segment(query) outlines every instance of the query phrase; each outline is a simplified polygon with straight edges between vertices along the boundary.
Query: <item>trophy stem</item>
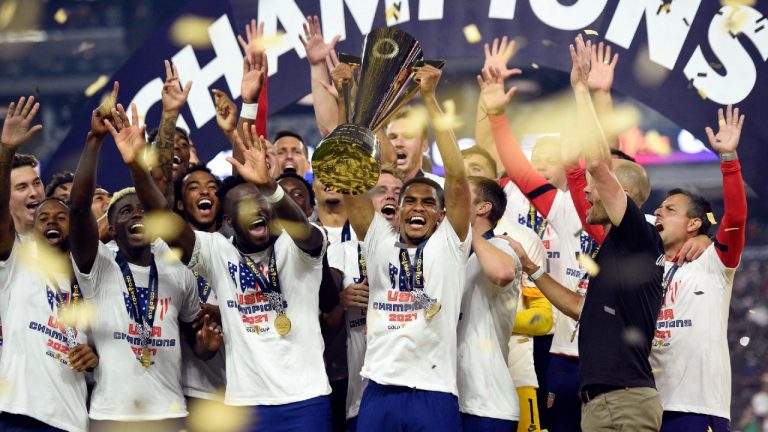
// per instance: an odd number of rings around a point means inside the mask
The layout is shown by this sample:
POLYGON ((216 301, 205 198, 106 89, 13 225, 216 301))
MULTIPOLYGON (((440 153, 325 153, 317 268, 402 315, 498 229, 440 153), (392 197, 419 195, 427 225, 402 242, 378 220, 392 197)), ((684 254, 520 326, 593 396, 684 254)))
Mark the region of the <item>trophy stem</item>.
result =
POLYGON ((350 83, 346 81, 342 83, 342 91, 344 100, 345 114, 345 118, 343 124, 350 123, 351 115, 351 87, 350 83))

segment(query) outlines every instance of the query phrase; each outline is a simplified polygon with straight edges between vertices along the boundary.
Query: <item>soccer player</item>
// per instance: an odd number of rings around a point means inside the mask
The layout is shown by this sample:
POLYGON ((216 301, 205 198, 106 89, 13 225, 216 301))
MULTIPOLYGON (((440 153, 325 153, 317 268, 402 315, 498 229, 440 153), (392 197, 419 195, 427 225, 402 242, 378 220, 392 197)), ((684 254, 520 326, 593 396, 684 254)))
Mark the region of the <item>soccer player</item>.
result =
POLYGON ((728 106, 724 116, 723 109, 718 110, 719 130, 716 136, 709 127, 706 131, 711 147, 719 154, 723 179, 724 213, 714 241, 699 258, 679 266, 677 258, 683 245, 690 239, 707 233, 715 221, 710 204, 700 196, 682 189, 672 189, 656 212, 656 226, 664 243, 665 256, 664 297, 661 311, 658 317, 650 360, 664 410, 661 431, 666 432, 685 430, 709 430, 723 432, 730 430, 731 369, 727 339, 727 325, 733 278, 744 248, 747 205, 739 158, 736 152, 744 119, 737 109, 728 106))
MULTIPOLYGON (((436 129, 437 144, 446 167, 445 192, 435 181, 422 177, 412 178, 403 185, 400 195, 399 234, 374 208, 370 199, 365 195, 345 196, 350 221, 358 236, 363 239, 370 291, 367 325, 367 349, 361 375, 369 380, 363 396, 358 419, 358 429, 368 431, 401 429, 440 430, 461 430, 461 422, 458 406, 456 379, 456 329, 471 238, 469 230, 470 192, 458 146, 450 129, 436 129)), ((442 115, 434 92, 441 73, 435 67, 425 66, 415 74, 424 102, 432 116, 442 115)))

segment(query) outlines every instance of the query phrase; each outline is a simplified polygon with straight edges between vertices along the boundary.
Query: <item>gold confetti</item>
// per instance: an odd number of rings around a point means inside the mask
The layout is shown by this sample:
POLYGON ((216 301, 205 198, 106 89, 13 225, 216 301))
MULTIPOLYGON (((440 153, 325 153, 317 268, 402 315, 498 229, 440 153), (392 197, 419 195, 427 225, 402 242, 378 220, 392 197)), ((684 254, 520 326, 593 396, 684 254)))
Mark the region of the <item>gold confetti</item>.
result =
POLYGON ((171 412, 177 413, 182 411, 182 407, 179 403, 175 402, 173 402, 172 404, 171 402, 170 408, 171 412))
POLYGON ((749 309, 748 312, 750 314, 756 314, 756 311, 752 309, 749 309))
POLYGON ((97 93, 98 91, 108 83, 109 79, 108 75, 101 75, 91 84, 85 89, 85 96, 90 97, 97 93))
POLYGON ((643 86, 654 88, 661 86, 668 76, 670 71, 662 66, 650 60, 650 55, 648 46, 645 44, 639 49, 633 64, 633 71, 635 79, 643 86))
POLYGON ((110 116, 111 112, 116 106, 117 102, 113 96, 111 90, 102 96, 101 102, 98 108, 97 108, 101 114, 105 116, 110 116))
POLYGON ((703 100, 706 100, 708 98, 706 93, 703 89, 699 88, 698 90, 697 88, 698 93, 703 100))
POLYGON ((713 213, 712 212, 708 212, 706 215, 709 222, 713 225, 717 224, 717 222, 713 213))
POLYGON ((539 69, 539 65, 536 63, 531 63, 532 68, 535 69, 539 69))
POLYGON ((55 280, 63 275, 69 277, 72 273, 71 264, 68 255, 53 247, 43 240, 35 241, 22 242, 20 248, 20 258, 23 263, 48 278, 55 280))
POLYGON ((748 14, 737 5, 732 8, 732 9, 726 18, 723 30, 727 33, 736 35, 740 34, 742 29, 748 20, 748 14))
POLYGON ((581 266, 585 268, 588 274, 592 277, 597 276, 600 270, 599 266, 592 258, 589 254, 581 253, 579 256, 578 260, 581 266))
POLYGON ((150 239, 160 238, 169 240, 174 239, 180 234, 184 227, 183 223, 180 223, 177 216, 166 211, 153 211, 145 214, 144 220, 145 230, 145 236, 150 239))
POLYGON ((523 344, 529 341, 529 338, 525 337, 518 337, 516 342, 519 344, 523 344))
POLYGON ((558 44, 548 39, 545 39, 541 41, 542 45, 543 45, 546 47, 557 47, 558 45, 558 44))
POLYGON ((163 258, 166 262, 170 264, 174 264, 179 263, 183 254, 183 248, 171 248, 164 254, 163 258))
POLYGON ((151 170, 153 166, 157 166, 158 162, 158 158, 157 151, 153 146, 147 145, 143 150, 139 157, 138 162, 141 166, 147 170, 151 170))
POLYGON ((68 326, 84 330, 92 327, 96 321, 98 316, 98 310, 92 302, 83 300, 76 303, 71 303, 57 313, 59 321, 68 326))
POLYGON ((713 432, 713 430, 711 426, 708 426, 707 428, 707 432, 713 432))
POLYGON ((13 23, 18 7, 18 0, 9 0, 3 2, 0 5, 0 30, 6 28, 12 21, 13 23))
POLYGON ((475 24, 469 24, 463 28, 463 32, 466 39, 468 43, 473 44, 479 43, 483 39, 478 28, 475 24))
POLYGON ((278 31, 276 34, 269 36, 262 37, 255 40, 255 47, 257 51, 262 52, 273 47, 281 45, 286 37, 286 33, 282 31, 278 31))
POLYGON ((588 35, 598 36, 600 34, 596 31, 591 29, 585 29, 584 32, 587 36, 588 35))
POLYGON ((385 14, 385 18, 387 23, 389 24, 396 23, 399 21, 400 17, 400 10, 394 5, 393 5, 386 9, 385 14))
POLYGON ((456 115, 456 108, 455 103, 451 98, 443 103, 444 109, 444 113, 434 119, 434 127, 439 130, 457 129, 462 127, 464 123, 460 116, 456 115))
POLYGON ((169 31, 169 37, 176 45, 181 46, 190 45, 196 48, 207 48, 211 46, 210 38, 208 32, 208 28, 212 25, 213 20, 209 18, 193 15, 184 15, 176 20, 171 27, 169 31))
POLYGON ((639 109, 633 105, 627 104, 617 106, 613 111, 608 113, 601 118, 601 121, 606 137, 611 141, 627 130, 637 126, 642 122, 642 115, 639 109))
POLYGON ((68 15, 65 9, 61 8, 56 11, 56 12, 53 17, 56 22, 61 25, 65 24, 68 18, 68 15))
POLYGON ((731 6, 735 7, 744 6, 753 6, 756 4, 756 0, 721 0, 720 2, 722 6, 731 6))
POLYGON ((657 12, 657 14, 660 14, 661 12, 670 13, 671 9, 671 3, 663 3, 659 8, 657 12))

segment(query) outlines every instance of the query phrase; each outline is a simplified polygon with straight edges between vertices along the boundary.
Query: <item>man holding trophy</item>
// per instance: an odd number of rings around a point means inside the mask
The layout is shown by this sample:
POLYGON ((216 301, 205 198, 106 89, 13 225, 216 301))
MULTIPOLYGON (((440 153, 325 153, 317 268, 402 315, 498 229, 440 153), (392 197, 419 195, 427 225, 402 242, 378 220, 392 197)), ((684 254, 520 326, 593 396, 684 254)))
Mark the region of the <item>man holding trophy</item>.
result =
POLYGON ((375 133, 408 100, 419 91, 432 119, 442 115, 435 93, 441 71, 423 61, 419 44, 408 34, 393 28, 383 28, 371 32, 366 38, 354 103, 350 98, 353 76, 351 67, 339 90, 343 117, 351 121, 337 127, 320 145, 313 158, 316 176, 327 186, 343 193, 352 227, 363 241, 369 288, 367 327, 367 349, 361 374, 370 381, 363 395, 358 420, 358 430, 461 430, 456 381, 457 341, 456 327, 464 284, 464 273, 470 249, 470 190, 457 142, 450 128, 435 130, 437 145, 445 163, 445 190, 432 180, 419 176, 403 184, 400 195, 399 233, 376 211, 365 192, 375 185, 379 172, 375 133))

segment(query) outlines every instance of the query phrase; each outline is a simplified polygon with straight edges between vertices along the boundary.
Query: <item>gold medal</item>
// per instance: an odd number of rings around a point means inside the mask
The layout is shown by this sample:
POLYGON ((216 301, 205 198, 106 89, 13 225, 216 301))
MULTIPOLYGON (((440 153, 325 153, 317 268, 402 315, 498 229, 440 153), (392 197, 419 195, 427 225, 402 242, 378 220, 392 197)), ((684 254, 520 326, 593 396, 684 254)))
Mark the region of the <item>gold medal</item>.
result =
POLYGON ((435 302, 427 308, 424 313, 424 315, 427 320, 431 320, 433 318, 440 312, 441 308, 441 304, 439 302, 435 302))
POLYGON ((148 368, 150 367, 151 361, 150 351, 148 347, 144 347, 142 350, 141 359, 141 363, 143 367, 148 368))
POLYGON ((284 314, 278 314, 274 321, 275 331, 281 336, 285 336, 290 332, 291 328, 291 322, 289 318, 284 314))

